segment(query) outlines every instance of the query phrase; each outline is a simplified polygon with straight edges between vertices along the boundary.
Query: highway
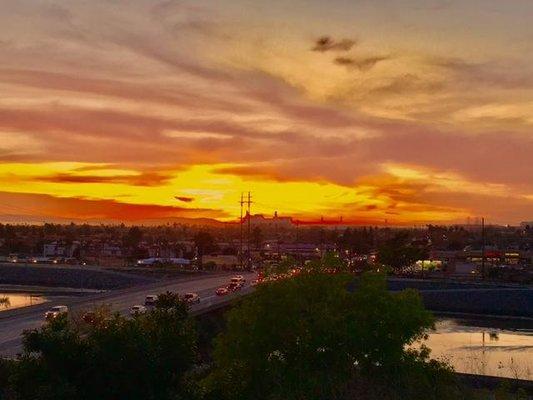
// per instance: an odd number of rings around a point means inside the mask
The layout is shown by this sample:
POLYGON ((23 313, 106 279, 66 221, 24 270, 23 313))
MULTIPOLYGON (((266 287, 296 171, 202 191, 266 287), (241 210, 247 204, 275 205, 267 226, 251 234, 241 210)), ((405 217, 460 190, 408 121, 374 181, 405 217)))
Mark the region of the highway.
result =
MULTIPOLYGON (((228 274, 221 274, 169 281, 164 281, 153 284, 139 286, 98 294, 81 297, 61 299, 55 299, 47 303, 4 312, 0 313, 0 357, 13 357, 22 351, 21 337, 23 330, 38 328, 44 323, 43 316, 45 311, 56 305, 69 305, 69 312, 74 315, 80 315, 87 310, 99 305, 109 305, 113 311, 119 312, 124 315, 129 315, 129 311, 132 305, 144 304, 145 297, 149 294, 159 294, 166 291, 177 292, 181 294, 188 292, 197 292, 201 298, 201 303, 191 306, 191 311, 197 311, 225 300, 228 296, 219 296, 215 295, 215 291, 218 287, 225 286, 229 281, 232 275, 228 274)), ((246 278, 246 287, 250 285, 251 280, 255 279, 255 273, 240 273, 246 278)), ((236 293, 229 296, 236 296, 236 293)))

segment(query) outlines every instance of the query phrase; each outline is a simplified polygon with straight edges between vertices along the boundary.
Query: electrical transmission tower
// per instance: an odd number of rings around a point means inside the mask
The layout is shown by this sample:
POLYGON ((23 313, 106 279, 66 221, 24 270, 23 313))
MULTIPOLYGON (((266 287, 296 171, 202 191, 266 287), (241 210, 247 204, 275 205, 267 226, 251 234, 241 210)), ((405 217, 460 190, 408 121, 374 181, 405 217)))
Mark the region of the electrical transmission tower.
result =
POLYGON ((241 191, 240 204, 240 243, 239 260, 240 268, 242 271, 243 267, 243 216, 244 196, 242 192, 241 191))
POLYGON ((253 203, 252 199, 251 192, 248 192, 245 198, 244 193, 241 193, 240 204, 240 268, 243 269, 244 268, 243 257, 244 252, 243 250, 244 236, 243 232, 244 224, 244 219, 243 215, 245 204, 246 206, 247 232, 247 238, 246 265, 247 269, 251 269, 251 204, 253 203))

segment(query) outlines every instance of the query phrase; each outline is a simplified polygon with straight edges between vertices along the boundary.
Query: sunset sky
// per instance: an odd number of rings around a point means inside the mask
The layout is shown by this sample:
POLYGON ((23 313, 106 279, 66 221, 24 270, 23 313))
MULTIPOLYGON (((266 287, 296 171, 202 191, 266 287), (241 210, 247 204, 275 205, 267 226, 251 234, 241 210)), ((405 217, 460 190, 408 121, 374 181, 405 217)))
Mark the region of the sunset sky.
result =
POLYGON ((529 0, 210 0, 1 0, 0 9, 0 219, 27 221, 54 219, 138 221, 176 217, 204 217, 230 221, 238 218, 240 192, 253 191, 253 213, 292 215, 302 220, 335 219, 361 224, 464 223, 468 217, 484 216, 489 222, 514 224, 533 218, 533 2, 529 0))

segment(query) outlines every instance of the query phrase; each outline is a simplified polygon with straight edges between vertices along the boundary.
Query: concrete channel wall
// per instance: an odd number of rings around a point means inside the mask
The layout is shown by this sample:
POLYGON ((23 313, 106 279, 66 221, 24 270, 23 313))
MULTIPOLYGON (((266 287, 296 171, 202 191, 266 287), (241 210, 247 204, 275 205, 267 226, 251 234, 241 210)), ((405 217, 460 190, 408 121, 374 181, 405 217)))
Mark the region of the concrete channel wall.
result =
POLYGON ((80 289, 90 289, 105 290, 123 288, 151 282, 154 280, 144 277, 111 271, 102 270, 90 267, 85 268, 81 267, 65 266, 19 265, 0 264, 0 285, 20 285, 54 287, 64 287, 80 289))
POLYGON ((411 288, 418 290, 427 308, 435 312, 474 314, 517 317, 533 318, 533 288, 529 286, 499 285, 479 283, 469 283, 399 279, 392 279, 388 281, 389 290, 396 291, 411 288))

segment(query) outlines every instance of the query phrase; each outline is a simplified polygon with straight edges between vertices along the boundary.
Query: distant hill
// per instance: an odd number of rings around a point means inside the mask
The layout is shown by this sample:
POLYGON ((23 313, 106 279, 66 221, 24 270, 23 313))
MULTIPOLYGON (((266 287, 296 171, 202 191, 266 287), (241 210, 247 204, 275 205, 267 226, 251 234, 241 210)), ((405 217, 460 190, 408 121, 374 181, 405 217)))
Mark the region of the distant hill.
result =
POLYGON ((178 224, 196 226, 200 225, 207 226, 223 226, 228 223, 232 224, 238 222, 225 222, 210 218, 198 218, 176 217, 166 218, 144 219, 129 221, 124 221, 116 219, 89 219, 67 218, 46 216, 32 215, 5 214, 0 216, 0 223, 7 224, 20 224, 41 225, 45 223, 62 224, 68 224, 72 223, 79 224, 101 225, 99 224, 110 225, 116 224, 153 226, 171 224, 178 224))

